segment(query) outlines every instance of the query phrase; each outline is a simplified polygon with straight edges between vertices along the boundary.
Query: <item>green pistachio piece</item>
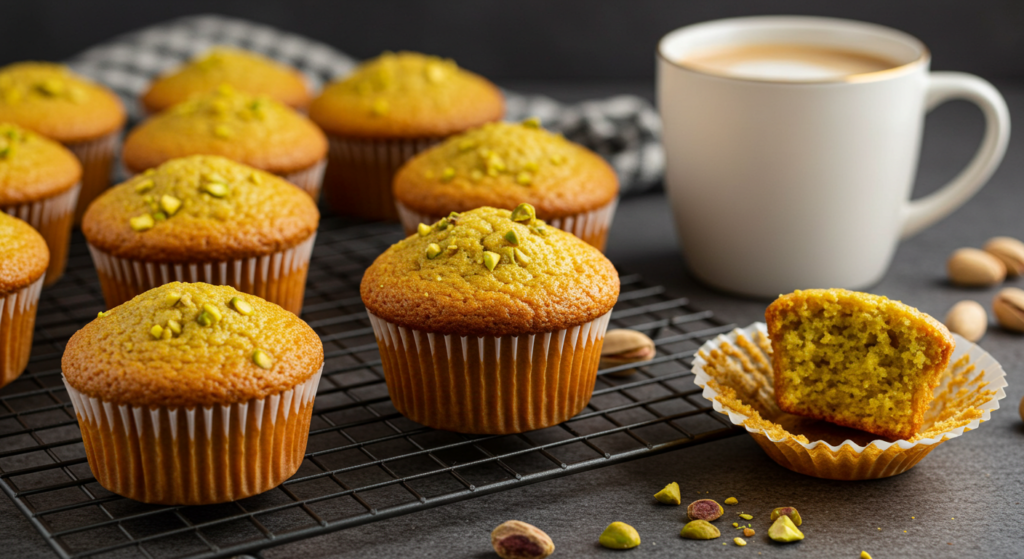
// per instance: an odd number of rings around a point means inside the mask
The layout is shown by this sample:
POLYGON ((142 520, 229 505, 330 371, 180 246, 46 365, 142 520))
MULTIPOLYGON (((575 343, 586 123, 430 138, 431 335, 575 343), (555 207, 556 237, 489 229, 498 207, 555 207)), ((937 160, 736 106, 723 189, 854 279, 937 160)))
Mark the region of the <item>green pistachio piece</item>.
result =
POLYGON ((522 126, 527 128, 536 129, 540 128, 541 124, 539 117, 533 116, 535 117, 530 117, 526 119, 521 122, 522 126))
POLYGON ((174 196, 168 195, 163 195, 160 200, 160 206, 167 215, 168 216, 172 216, 179 210, 182 205, 182 201, 174 196))
POLYGON ((178 292, 172 292, 165 295, 165 302, 168 306, 173 307, 178 303, 182 296, 182 294, 178 292))
POLYGON ((263 369, 270 369, 273 363, 271 357, 265 352, 257 348, 252 354, 252 359, 254 363, 259 367, 263 369))
POLYGON ((15 149, 13 144, 8 144, 0 148, 0 158, 8 158, 14 155, 14 149, 15 149))
POLYGON ((262 175, 257 172, 253 172, 250 176, 249 178, 252 183, 256 185, 262 185, 263 183, 262 175))
POLYGON ((516 179, 517 184, 524 186, 528 186, 532 184, 533 177, 529 172, 523 171, 517 174, 516 179))
POLYGON ((202 304, 202 311, 210 315, 210 317, 212 320, 212 324, 215 324, 221 320, 222 316, 219 310, 216 306, 209 304, 202 304))
POLYGON ((546 236, 547 232, 547 231, 544 227, 538 226, 537 227, 533 227, 532 230, 537 234, 542 236, 546 236))
POLYGON ((684 525, 680 533, 681 537, 688 539, 703 540, 708 540, 717 538, 721 535, 719 529, 710 523, 704 520, 693 520, 684 525))
POLYGON ((734 505, 738 504, 738 500, 734 497, 730 497, 726 499, 725 499, 724 503, 728 505, 734 505))
POLYGON ((432 231, 433 227, 423 223, 419 223, 417 227, 417 231, 419 236, 426 236, 432 231))
POLYGON ((228 126, 223 124, 219 124, 214 127, 213 132, 216 137, 224 139, 230 139, 234 134, 233 130, 228 126))
POLYGON ((204 174, 204 178, 207 182, 224 183, 226 184, 229 181, 222 176, 218 173, 214 172, 204 174))
POLYGON ((157 212, 153 214, 153 219, 158 222, 161 221, 165 221, 167 218, 167 214, 161 211, 157 211, 157 212))
POLYGON ((163 333, 164 329, 159 325, 153 325, 150 331, 150 335, 155 339, 160 339, 163 333))
POLYGON ((171 332, 175 335, 180 335, 182 331, 182 327, 181 323, 174 319, 169 319, 167 325, 167 330, 171 332))
POLYGON ((483 251, 483 259, 484 263, 488 270, 493 271, 500 261, 501 259, 501 255, 497 253, 488 251, 483 251))
POLYGON ((102 318, 107 316, 109 312, 99 311, 97 315, 97 318, 102 318))
POLYGON ((784 543, 794 542, 805 539, 802 533, 788 516, 783 515, 778 517, 769 529, 769 537, 774 541, 784 543))
POLYGON ((514 257, 516 262, 522 266, 527 266, 530 264, 531 260, 522 250, 518 248, 514 248, 514 257))
POLYGON ((742 547, 747 545, 747 542, 743 539, 739 537, 735 537, 733 541, 736 546, 738 546, 742 547))
POLYGON ((379 116, 385 115, 389 112, 390 108, 388 101, 384 99, 378 99, 373 102, 371 110, 372 114, 379 116))
POLYGON ((748 520, 748 521, 753 519, 753 516, 749 514, 739 514, 739 517, 744 520, 748 520))
POLYGON ((527 203, 521 203, 511 212, 511 219, 518 222, 523 221, 529 222, 536 218, 536 211, 534 207, 527 203))
POLYGON ((558 166, 566 162, 567 158, 563 155, 557 154, 550 157, 550 162, 554 165, 558 166))
POLYGON ((679 486, 677 482, 673 482, 665 486, 665 487, 653 496, 659 502, 664 504, 677 505, 681 505, 681 495, 679 486))
POLYGON ((249 303, 242 299, 236 296, 231 299, 229 303, 231 307, 241 314, 248 316, 252 314, 254 309, 249 303))
POLYGON ((138 183, 135 187, 135 193, 144 193, 153 188, 154 184, 154 181, 150 179, 146 179, 138 183))
POLYGON ((462 152, 468 151, 472 149, 477 145, 475 141, 471 139, 464 139, 459 142, 457 146, 459 151, 462 152))
POLYGON ((802 525, 802 520, 799 513, 795 507, 778 507, 772 511, 770 519, 774 522, 781 516, 788 516, 796 526, 802 525))
POLYGON ((630 549, 639 546, 641 542, 638 532, 631 526, 622 522, 613 522, 603 531, 599 538, 599 543, 606 548, 615 549, 630 549))
POLYGON ((209 313, 203 312, 198 313, 196 320, 199 325, 203 327, 210 327, 213 323, 213 319, 209 313))
POLYGON ((144 214, 140 216, 129 218, 130 227, 134 230, 140 232, 151 229, 156 224, 152 216, 148 214, 144 214))
POLYGON ((454 244, 447 246, 447 251, 452 252, 454 252, 458 250, 458 246, 454 244))
POLYGON ((443 218, 435 225, 438 231, 442 231, 446 229, 449 225, 449 221, 447 217, 446 217, 444 218, 443 218))
POLYGON ((507 241, 514 246, 518 246, 520 242, 519 237, 515 230, 510 230, 503 236, 507 241))
POLYGON ((427 259, 433 259, 440 255, 442 251, 441 247, 437 243, 432 243, 427 246, 426 253, 427 259))
POLYGON ((64 82, 56 78, 49 78, 40 83, 37 87, 40 92, 48 96, 57 96, 64 92, 66 88, 64 82))
POLYGON ((217 198, 223 198, 228 194, 229 188, 226 184, 218 182, 211 182, 203 185, 203 190, 207 193, 217 198))
POLYGON ((442 182, 447 182, 453 179, 456 173, 454 167, 448 167, 443 170, 440 178, 442 182))

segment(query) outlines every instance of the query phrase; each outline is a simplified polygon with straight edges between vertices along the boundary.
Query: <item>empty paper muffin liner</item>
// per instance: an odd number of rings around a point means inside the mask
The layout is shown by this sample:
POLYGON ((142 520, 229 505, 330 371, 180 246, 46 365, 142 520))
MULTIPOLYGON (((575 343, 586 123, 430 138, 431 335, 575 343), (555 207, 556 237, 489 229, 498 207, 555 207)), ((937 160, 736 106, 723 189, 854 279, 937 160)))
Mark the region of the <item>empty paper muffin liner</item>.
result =
POLYGON ((302 307, 308 269, 316 234, 287 250, 263 256, 211 263, 161 263, 115 257, 89 244, 88 246, 97 270, 107 307, 112 308, 148 290, 174 281, 189 282, 202 282, 214 285, 228 285, 242 292, 258 296, 298 315, 302 307))
POLYGON ((66 266, 73 216, 80 190, 80 183, 66 191, 51 197, 28 203, 0 208, 3 212, 23 220, 36 229, 44 239, 50 253, 50 260, 45 277, 44 285, 48 286, 58 281, 63 274, 66 266))
POLYGON ((38 305, 44 281, 45 275, 28 286, 5 295, 0 295, 0 387, 7 385, 18 377, 24 370, 28 363, 32 347, 33 334, 38 305))
POLYGON ((491 434, 518 433, 556 425, 578 414, 590 400, 595 384, 601 349, 611 313, 569 329, 549 333, 494 337, 471 337, 436 334, 399 326, 377 317, 368 311, 382 359, 386 382, 391 399, 398 411, 414 421, 438 429, 464 433, 491 434))
MULTIPOLYGON (((559 218, 545 219, 546 223, 551 226, 573 234, 597 249, 603 251, 607 240, 607 236, 617 205, 617 198, 606 205, 591 211, 559 218)), ((396 200, 395 204, 406 235, 411 235, 417 232, 417 226, 421 223, 432 225, 446 216, 432 216, 416 212, 396 200)), ((543 215, 538 217, 544 220, 543 215)))
POLYGON ((311 196, 314 201, 318 201, 320 196, 321 189, 327 162, 326 157, 308 168, 294 172, 280 175, 285 180, 297 186, 311 196))
POLYGON ((304 457, 314 401, 322 369, 290 390, 260 399, 234 404, 175 408, 119 405, 83 394, 64 381, 77 417, 90 469, 101 486, 117 494, 142 502, 171 505, 197 505, 233 501, 261 493, 279 485, 297 471, 304 457))
POLYGON ((327 201, 336 213, 370 219, 397 221, 398 217, 392 192, 392 182, 394 174, 408 159, 440 142, 445 138, 422 138, 374 140, 329 136, 329 161, 324 181, 327 201))
POLYGON ((82 166, 81 190, 78 199, 75 212, 74 223, 79 224, 89 204, 110 186, 111 176, 121 132, 121 130, 112 133, 94 140, 64 144, 78 159, 82 166))
POLYGON ((703 388, 703 396, 711 401, 715 410, 728 416, 732 424, 744 427, 774 461, 796 472, 822 478, 842 480, 859 480, 889 477, 909 470, 942 442, 962 435, 990 418, 991 412, 999 408, 998 401, 1005 397, 1005 374, 1000 364, 978 346, 955 334, 956 348, 935 392, 920 432, 908 440, 883 440, 872 434, 782 412, 775 403, 770 344, 765 323, 756 323, 708 341, 700 349, 692 367, 696 383, 703 388))

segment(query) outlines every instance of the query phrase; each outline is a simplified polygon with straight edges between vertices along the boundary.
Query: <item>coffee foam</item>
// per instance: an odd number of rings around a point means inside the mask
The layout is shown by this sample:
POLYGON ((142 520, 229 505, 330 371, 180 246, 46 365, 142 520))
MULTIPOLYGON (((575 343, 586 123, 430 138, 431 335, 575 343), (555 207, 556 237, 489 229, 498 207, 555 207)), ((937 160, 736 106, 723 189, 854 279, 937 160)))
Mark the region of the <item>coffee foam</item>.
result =
POLYGON ((899 65, 893 61, 865 52, 810 45, 758 44, 754 45, 736 45, 703 50, 692 53, 680 59, 681 64, 699 71, 740 78, 787 81, 814 81, 836 79, 854 75, 870 73, 888 69, 899 65))

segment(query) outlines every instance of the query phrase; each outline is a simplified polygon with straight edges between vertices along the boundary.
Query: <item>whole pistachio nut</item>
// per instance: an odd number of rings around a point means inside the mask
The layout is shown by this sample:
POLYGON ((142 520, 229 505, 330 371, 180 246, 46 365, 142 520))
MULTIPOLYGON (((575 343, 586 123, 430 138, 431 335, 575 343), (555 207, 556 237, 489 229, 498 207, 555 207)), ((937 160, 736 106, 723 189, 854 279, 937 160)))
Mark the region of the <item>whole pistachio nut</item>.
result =
POLYGON ((947 269, 950 280, 957 285, 971 287, 984 287, 998 284, 1004 281, 1007 272, 1006 267, 1000 259, 985 251, 973 248, 962 248, 955 251, 947 262, 947 269))
POLYGON ((988 321, 987 313, 981 304, 972 300, 964 300, 955 304, 948 312, 945 318, 944 323, 951 332, 959 334, 971 342, 978 342, 986 333, 988 321))
MULTIPOLYGON (((628 329, 613 329, 606 333, 602 347, 599 366, 602 369, 649 360, 656 355, 655 344, 649 337, 639 331, 628 329)), ((622 377, 636 373, 636 369, 627 369, 610 374, 611 376, 622 377)))
POLYGON ((773 510, 771 514, 770 520, 774 522, 781 516, 787 516, 797 526, 802 525, 802 520, 799 513, 795 507, 778 507, 773 510))
POLYGON ((513 249, 513 254, 516 262, 522 266, 527 266, 530 264, 531 260, 522 250, 517 247, 513 249))
POLYGON ((1013 287, 1009 287, 1003 289, 997 293, 992 302, 993 311, 999 324, 1005 328, 1012 331, 1024 333, 1024 290, 1013 287))
POLYGON ((679 486, 677 482, 671 482, 653 496, 657 501, 664 504, 677 505, 681 505, 681 495, 679 486))
POLYGON ((702 499, 692 502, 687 509, 687 515, 690 520, 698 520, 713 521, 719 519, 724 512, 723 506, 711 499, 702 499))
POLYGON ((1006 267, 1008 276, 1016 277, 1024 273, 1024 242, 1012 237, 994 237, 986 242, 983 249, 1000 259, 1006 267))
POLYGON ((774 541, 782 543, 788 543, 803 540, 804 536, 802 533, 788 516, 783 515, 778 517, 769 529, 769 537, 774 541))
POLYGON ((719 529, 710 523, 704 520, 693 520, 684 525, 680 533, 681 537, 688 539, 703 540, 708 540, 717 538, 721 535, 719 529))
POLYGON ((599 543, 606 548, 615 549, 630 549, 639 546, 641 542, 638 532, 631 526, 622 522, 613 522, 606 527, 599 538, 599 543))
POLYGON ((550 537, 543 531, 527 523, 515 520, 510 520, 496 527, 491 534, 491 543, 496 553, 503 559, 543 559, 554 553, 555 547, 550 537))

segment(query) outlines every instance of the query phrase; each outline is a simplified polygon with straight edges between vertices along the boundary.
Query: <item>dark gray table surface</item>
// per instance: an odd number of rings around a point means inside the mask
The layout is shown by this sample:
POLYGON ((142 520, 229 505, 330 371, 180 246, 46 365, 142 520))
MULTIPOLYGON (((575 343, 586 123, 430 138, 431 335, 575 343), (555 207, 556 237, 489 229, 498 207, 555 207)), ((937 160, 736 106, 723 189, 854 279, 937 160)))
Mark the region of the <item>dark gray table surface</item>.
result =
MULTIPOLYGON (((619 553, 633 557, 856 557, 865 549, 875 557, 1024 557, 1024 425, 1016 409, 1024 393, 1024 338, 992 326, 981 343, 1005 368, 1010 386, 998 412, 977 430, 940 446, 911 471, 891 479, 863 482, 838 482, 800 476, 777 465, 746 435, 545 482, 351 529, 268 550, 264 557, 493 557, 488 532, 507 519, 520 519, 547 530, 557 545, 556 557, 611 557, 619 553), (734 495, 741 503, 727 512, 752 512, 757 533, 743 549, 732 545, 731 520, 723 524, 723 538, 709 542, 681 540, 678 535, 685 508, 658 506, 650 496, 671 480, 679 482, 685 501, 707 496, 721 500, 734 495), (773 506, 796 505, 803 514, 805 541, 782 547, 767 540, 768 514, 773 506), (596 544, 599 533, 611 521, 626 521, 640 532, 643 542, 636 550, 615 553, 596 544)), ((1024 178, 1023 137, 1013 138, 1004 162, 987 187, 950 217, 900 246, 889 273, 870 291, 903 301, 941 318, 956 300, 975 299, 987 307, 998 288, 966 290, 950 286, 945 279, 945 261, 950 251, 963 246, 979 246, 994 235, 1024 236, 1024 178)), ((766 301, 740 299, 710 290, 687 276, 664 195, 658 193, 622 200, 610 237, 608 255, 622 271, 637 272, 729 320, 744 325, 762 319, 766 301)), ((953 176, 972 155, 982 133, 980 112, 966 104, 955 103, 942 107, 929 117, 916 195, 926 194, 953 176)), ((0 557, 54 557, 53 552, 9 500, 0 498, 0 557)), ((617 91, 614 86, 547 85, 543 90, 567 99, 617 91)), ((1024 86, 1001 84, 1014 118, 1024 114, 1024 86)), ((629 90, 650 95, 650 85, 628 86, 629 90)), ((1024 279, 1013 279, 1005 285, 1024 286, 1024 279)))

